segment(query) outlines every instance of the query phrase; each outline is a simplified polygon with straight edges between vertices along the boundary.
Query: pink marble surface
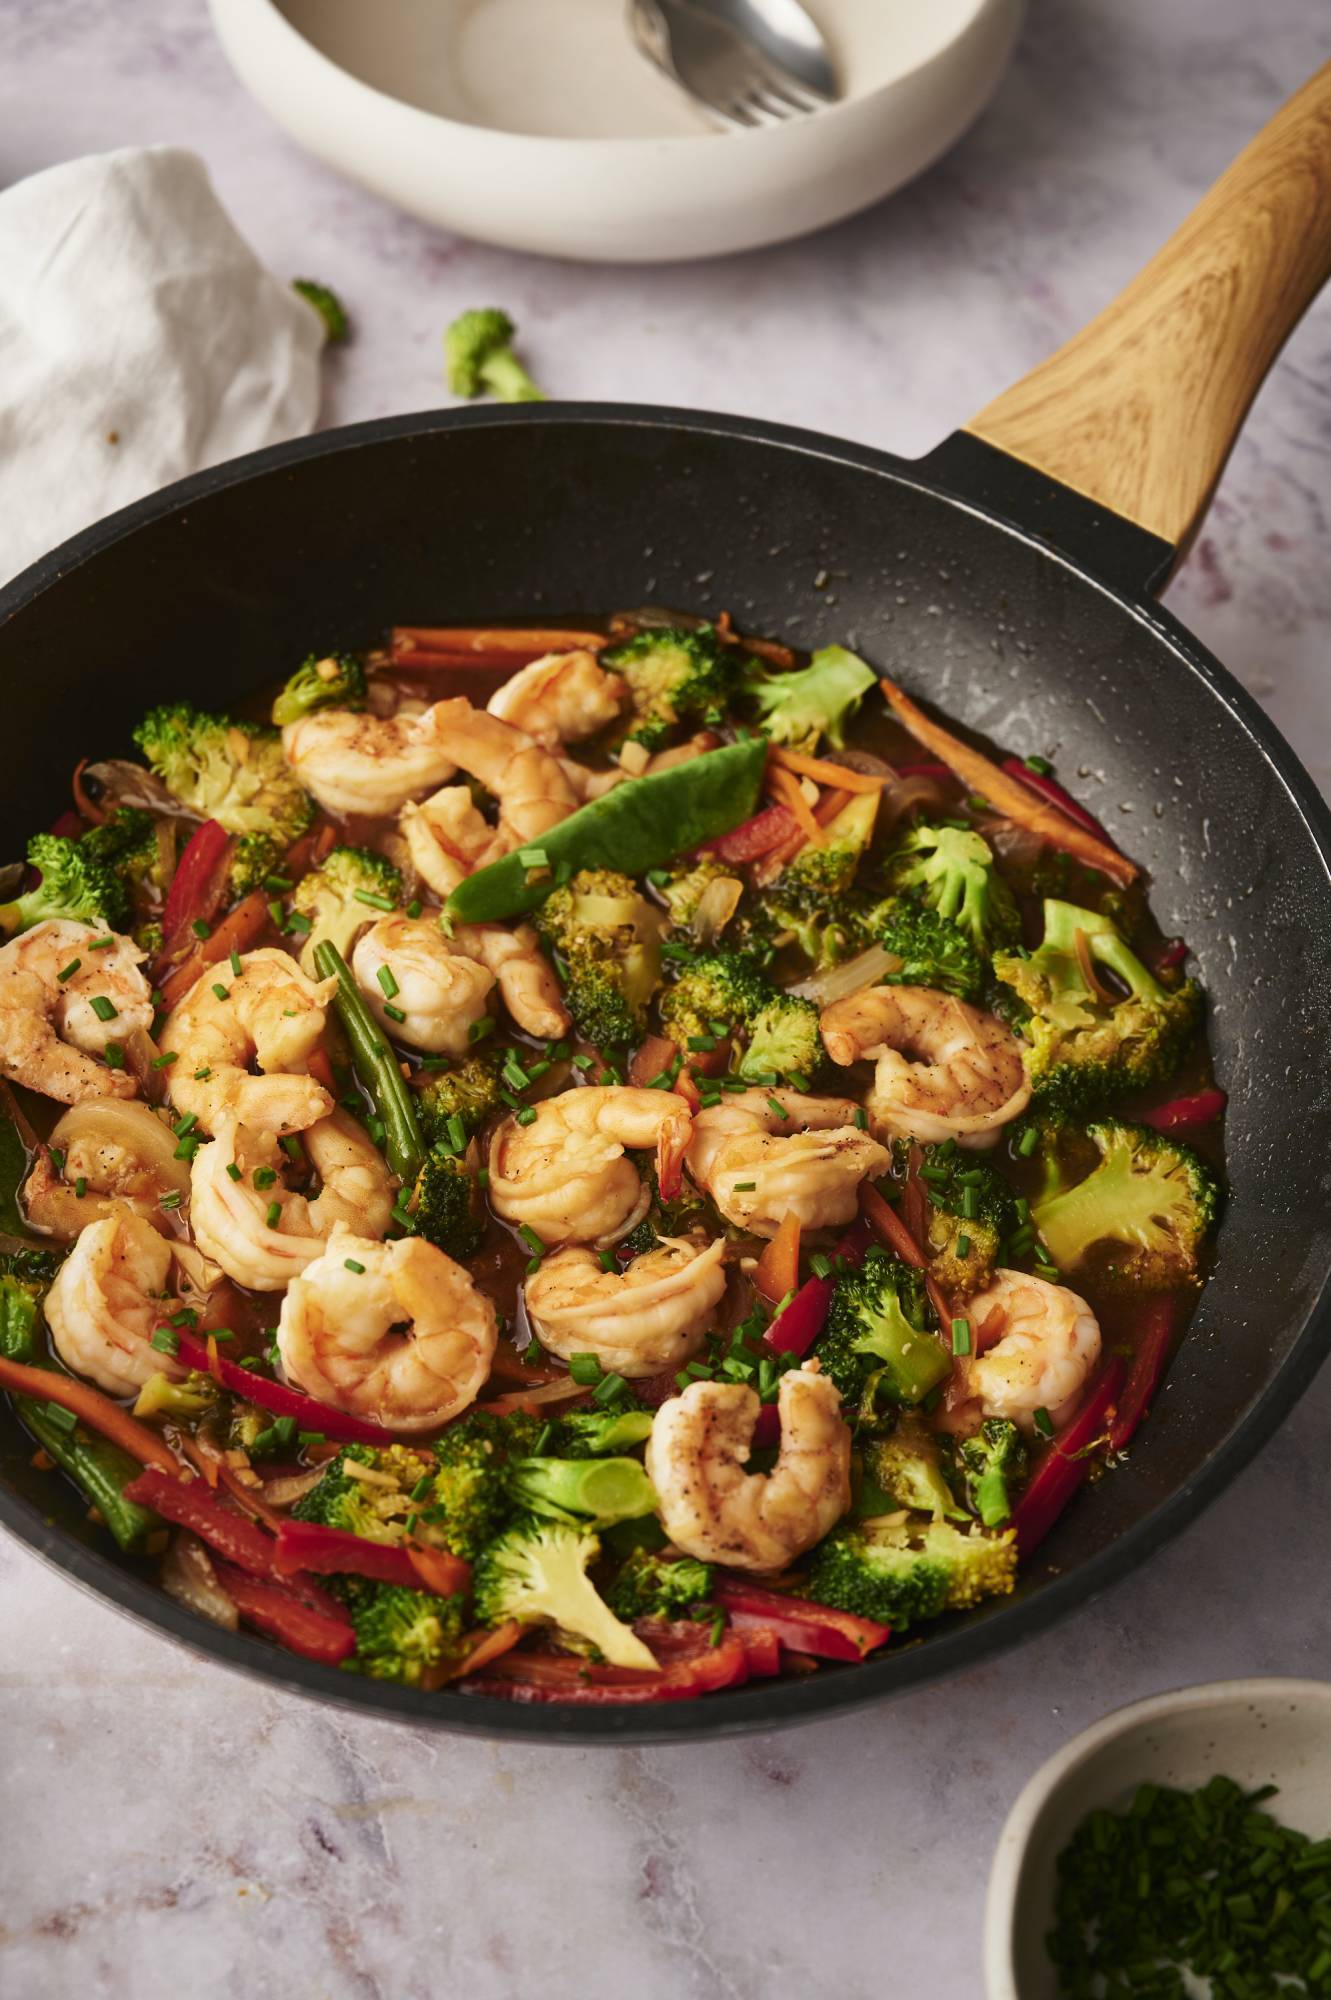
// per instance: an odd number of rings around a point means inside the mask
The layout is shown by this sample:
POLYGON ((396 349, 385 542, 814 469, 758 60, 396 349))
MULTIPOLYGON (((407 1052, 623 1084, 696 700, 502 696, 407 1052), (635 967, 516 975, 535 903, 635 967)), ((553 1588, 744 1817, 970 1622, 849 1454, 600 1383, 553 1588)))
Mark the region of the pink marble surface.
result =
MULTIPOLYGON (((179 2000, 418 2000, 465 1991, 471 2000, 634 1993, 644 2000, 795 2000, 827 1991, 856 2000, 894 1991, 968 2000, 979 1993, 979 1920, 988 1856, 1004 1812, 1033 1766, 1073 1730, 1114 1704, 1171 1684, 1243 1672, 1323 1673, 1331 1644, 1331 1609, 1307 1577, 1320 1574, 1330 1383, 1322 1379, 1275 1442, 1211 1513, 1147 1569, 1021 1653, 887 1708, 782 1737, 701 1748, 559 1751, 463 1744, 333 1715, 202 1666, 85 1597, 0 1540, 0 1749, 8 1856, 0 1921, 0 1992, 17 2000, 179 2000)), ((716 265, 620 271, 520 259, 429 232, 303 158, 241 94, 215 45, 200 0, 0 0, 0 183, 80 152, 163 139, 197 146, 239 223, 274 269, 336 284, 356 316, 356 343, 328 361, 326 421, 334 423, 441 402, 439 332, 461 306, 502 299, 518 318, 535 371, 554 393, 742 410, 910 452, 922 451, 1103 304, 1286 92, 1326 56, 1325 13, 1315 0, 1274 0, 1255 18, 1239 0, 1164 9, 1143 0, 1035 0, 1019 57, 992 110, 955 154, 892 203, 816 239, 716 265)), ((1330 307, 1324 301, 1298 332, 1256 407, 1172 604, 1278 717, 1325 788, 1331 780, 1330 307)))

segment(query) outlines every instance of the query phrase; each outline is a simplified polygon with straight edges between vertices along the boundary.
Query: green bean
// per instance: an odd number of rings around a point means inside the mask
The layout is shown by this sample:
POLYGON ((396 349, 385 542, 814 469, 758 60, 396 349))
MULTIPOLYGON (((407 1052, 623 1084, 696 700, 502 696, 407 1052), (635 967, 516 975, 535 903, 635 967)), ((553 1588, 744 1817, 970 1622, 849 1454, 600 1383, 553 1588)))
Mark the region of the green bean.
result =
POLYGON ((384 1151, 390 1167, 406 1183, 414 1182, 426 1154, 411 1095, 392 1050, 370 1013, 340 952, 326 939, 315 946, 315 966, 321 978, 337 977, 338 987, 334 1000, 359 1080, 372 1097, 385 1129, 384 1151))
POLYGON ((98 1510, 119 1547, 127 1553, 142 1553, 149 1536, 165 1525, 154 1512, 124 1497, 123 1488, 139 1476, 142 1468, 119 1447, 84 1431, 81 1425, 69 1431, 51 1415, 56 1406, 17 1396, 13 1401, 21 1421, 52 1460, 68 1475, 98 1510))

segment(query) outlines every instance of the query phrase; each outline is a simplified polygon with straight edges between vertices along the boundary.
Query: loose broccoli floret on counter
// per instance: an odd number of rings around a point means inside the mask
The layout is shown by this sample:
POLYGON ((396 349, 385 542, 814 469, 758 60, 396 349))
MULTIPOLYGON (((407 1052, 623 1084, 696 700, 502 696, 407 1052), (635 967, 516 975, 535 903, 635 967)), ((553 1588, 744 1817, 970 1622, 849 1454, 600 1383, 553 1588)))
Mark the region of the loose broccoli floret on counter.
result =
POLYGON ((1012 1514, 1012 1491, 1025 1476, 1029 1464, 1026 1444, 1016 1426, 1007 1419, 986 1418, 977 1433, 960 1442, 956 1459, 970 1504, 986 1529, 1000 1528, 1012 1514))
POLYGON ((659 1006, 664 1031, 684 1050, 690 1040, 742 1031, 769 1001, 777 990, 766 980, 751 958, 734 952, 717 952, 696 957, 685 965, 675 983, 664 991, 659 1006))
POLYGON ((271 713, 272 724, 281 728, 318 709, 330 706, 357 708, 363 706, 366 692, 366 679, 362 663, 353 655, 342 653, 320 656, 310 653, 295 671, 275 698, 271 713))
POLYGON ((693 629, 657 628, 640 632, 630 640, 601 652, 601 664, 621 674, 627 683, 636 719, 630 738, 653 750, 663 747, 680 724, 719 725, 736 684, 740 664, 735 649, 723 645, 710 624, 693 629))
POLYGON ((511 1460, 530 1457, 535 1451, 543 1426, 534 1418, 518 1414, 503 1418, 475 1412, 450 1426, 432 1445, 436 1466, 433 1495, 425 1499, 423 1521, 455 1553, 470 1560, 496 1534, 511 1511, 508 1471, 511 1460))
POLYGON ((635 1410, 603 1412, 576 1412, 553 1422, 546 1447, 556 1457, 574 1459, 622 1453, 644 1443, 651 1433, 653 1419, 651 1411, 635 1410))
POLYGON ((936 1518, 965 1520, 969 1517, 945 1477, 937 1437, 921 1426, 905 1420, 885 1439, 869 1439, 864 1444, 864 1467, 866 1476, 894 1508, 904 1508, 936 1518))
POLYGON ((10 935, 51 919, 65 919, 93 924, 101 923, 120 931, 129 921, 129 898, 115 868, 85 850, 81 841, 44 833, 33 836, 27 847, 27 860, 42 876, 37 885, 9 903, 0 905, 0 927, 10 935))
POLYGON ((490 1116, 503 1108, 499 1057, 487 1050, 467 1056, 446 1070, 422 1071, 414 1083, 413 1092, 419 1126, 427 1144, 454 1146, 460 1138, 464 1145, 490 1116))
POLYGON ((985 1598, 1010 1593, 1016 1580, 1017 1552, 1014 1532, 991 1536, 974 1527, 964 1531, 946 1520, 842 1525, 815 1550, 806 1592, 815 1600, 889 1625, 896 1635, 947 1610, 968 1608, 985 1598))
POLYGON ((383 1543, 398 1543, 406 1539, 406 1520, 425 1503, 411 1497, 422 1481, 433 1479, 434 1466, 427 1448, 415 1449, 400 1445, 381 1448, 351 1442, 330 1461, 317 1484, 295 1502, 293 1516, 383 1543))
POLYGON ((341 1587, 356 1637, 356 1652, 347 1665, 369 1677, 416 1686, 433 1670, 446 1668, 461 1656, 467 1626, 467 1601, 464 1595, 443 1596, 399 1586, 348 1578, 341 1587))
POLYGON ((291 896, 291 911, 308 923, 300 954, 300 963, 310 977, 317 977, 313 955, 320 942, 331 942, 345 960, 350 958, 354 938, 363 927, 384 913, 384 904, 396 905, 402 891, 401 873, 380 853, 359 847, 341 846, 333 848, 321 863, 298 880, 291 896))
POLYGON ((810 1083, 826 1060, 819 1028, 819 1011, 812 1001, 792 994, 777 991, 748 1022, 748 1043, 737 1066, 739 1076, 755 1079, 774 1074, 799 1086, 810 1083))
POLYGON ((1197 1282, 1200 1247, 1216 1217, 1219 1194, 1214 1174, 1190 1148, 1149 1128, 1103 1120, 1087 1127, 1085 1135, 1100 1157, 1089 1175, 1034 1203, 1031 1214, 1053 1261, 1061 1271, 1074 1272, 1098 1246, 1111 1253, 1105 1273, 1135 1286, 1166 1289, 1197 1282))
POLYGON ((470 400, 485 391, 501 402, 520 403, 546 399, 512 350, 516 331, 512 318, 498 308, 466 310, 451 322, 443 336, 447 383, 453 394, 470 400))
POLYGON ((901 959, 901 965, 894 971, 885 973, 880 983, 921 986, 948 993, 972 1003, 980 1000, 987 967, 967 935, 953 922, 932 909, 903 897, 878 906, 874 914, 872 940, 901 959))
POLYGON ((959 1300, 989 1285, 1005 1244, 1018 1226, 1017 1198, 1008 1182, 991 1166, 958 1149, 952 1142, 924 1148, 920 1176, 926 1199, 926 1230, 932 1273, 945 1292, 959 1300))
POLYGON ((542 1456, 513 1460, 510 1469, 510 1490, 516 1505, 526 1512, 600 1529, 656 1511, 656 1493, 639 1459, 621 1456, 568 1458, 542 1456))
POLYGON ((823 736, 833 748, 844 748, 846 726, 858 709, 865 693, 875 685, 877 675, 862 660, 842 646, 829 646, 814 653, 807 669, 771 674, 751 669, 744 678, 744 694, 756 704, 758 725, 773 742, 812 754, 823 736))
POLYGON ((594 1588, 586 1572, 601 1552, 597 1536, 586 1529, 552 1520, 520 1521, 481 1552, 474 1572, 476 1612, 484 1624, 496 1625, 513 1618, 525 1624, 549 1624, 592 1644, 608 1664, 650 1670, 658 1664, 648 1648, 613 1612, 594 1588))
POLYGON ((953 826, 926 825, 913 828, 894 849, 885 868, 885 886, 895 895, 909 895, 957 926, 982 957, 1020 942, 1020 918, 1012 893, 998 871, 991 848, 978 832, 953 826))
POLYGON ((713 1585, 713 1566, 690 1558, 673 1559, 640 1549, 629 1556, 605 1594, 611 1610, 627 1624, 639 1618, 673 1619, 687 1615, 693 1606, 708 1601, 713 1585))
POLYGON ((673 936, 698 947, 711 945, 730 920, 742 896, 743 886, 737 875, 720 862, 706 858, 658 883, 673 936))
POLYGON ((659 982, 661 913, 642 897, 630 877, 603 869, 579 871, 567 884, 554 890, 534 916, 536 927, 555 954, 569 1009, 580 1036, 597 1048, 622 1048, 640 1039, 645 1029, 648 1007, 659 982))
POLYGON ((477 1204, 475 1180, 458 1157, 436 1146, 426 1156, 407 1208, 414 1234, 419 1235, 457 1262, 464 1262, 478 1252, 485 1235, 485 1222, 477 1204))
POLYGON ((1058 1117, 1070 1115, 1098 1099, 1161 1081, 1171 1073, 1199 1017, 1201 996, 1192 980, 1168 990, 1150 974, 1112 924, 1099 914, 1065 902, 1044 902, 1044 942, 1031 954, 1000 953, 993 962, 997 979, 1012 989, 1030 1013, 1019 1029, 1026 1043, 1025 1060, 1035 1090, 1034 1109, 1058 1117), (1122 992, 1102 980, 1106 971, 1122 992))
POLYGON ((873 1425, 884 1406, 919 1404, 950 1373, 951 1357, 928 1327, 923 1275, 875 1246, 869 1250, 860 1268, 837 1278, 826 1325, 815 1348, 824 1370, 840 1389, 849 1415, 857 1414, 862 1425, 873 1425))
POLYGON ((858 867, 872 840, 879 802, 877 793, 862 793, 853 795, 845 806, 826 824, 820 844, 805 843, 786 864, 766 893, 773 901, 826 923, 829 906, 839 905, 853 886, 858 867))
POLYGON ((330 288, 315 280, 299 278, 292 281, 292 289, 312 306, 324 323, 326 339, 329 345, 344 344, 349 337, 350 327, 348 316, 337 294, 330 288))
POLYGON ((265 834, 285 849, 309 826, 315 809, 283 756, 279 731, 258 724, 202 712, 183 702, 152 709, 134 732, 134 739, 169 792, 202 818, 217 820, 230 834, 265 834))

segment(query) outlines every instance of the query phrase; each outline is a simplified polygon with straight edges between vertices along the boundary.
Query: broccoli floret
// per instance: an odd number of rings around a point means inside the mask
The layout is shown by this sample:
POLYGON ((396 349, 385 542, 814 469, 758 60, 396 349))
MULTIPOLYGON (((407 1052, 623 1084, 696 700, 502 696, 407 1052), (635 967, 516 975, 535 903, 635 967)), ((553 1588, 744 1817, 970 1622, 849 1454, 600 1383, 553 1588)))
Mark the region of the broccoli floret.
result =
POLYGON ((646 1442, 652 1430, 652 1412, 644 1410, 574 1412, 553 1423, 547 1448, 559 1458, 575 1459, 622 1453, 646 1442))
POLYGON ((1218 1186, 1210 1170, 1190 1148, 1149 1128, 1107 1120, 1091 1124, 1085 1132, 1100 1158, 1088 1176, 1033 1204, 1032 1216, 1054 1263, 1063 1271, 1075 1271, 1098 1245, 1113 1253, 1107 1272, 1137 1287, 1170 1288, 1197 1282, 1199 1249, 1217 1214, 1218 1186))
POLYGON ((498 1533, 511 1511, 508 1472, 510 1460, 533 1456, 543 1426, 535 1419, 520 1415, 505 1418, 475 1412, 449 1427, 432 1445, 436 1465, 433 1497, 423 1500, 423 1522, 456 1554, 472 1560, 486 1542, 498 1533))
POLYGON ((777 991, 764 977, 751 958, 731 951, 698 956, 686 963, 675 983, 662 994, 659 1010, 664 1030, 683 1049, 690 1039, 741 1029, 767 1005, 777 991))
POLYGON ((461 1656, 467 1624, 465 1595, 442 1596, 405 1587, 348 1578, 340 1591, 347 1604, 356 1639, 356 1652, 347 1665, 356 1671, 373 1678, 417 1686, 432 1669, 445 1668, 461 1656))
POLYGON ((876 910, 872 940, 902 959, 898 969, 884 975, 881 983, 920 986, 952 994, 971 1003, 980 999, 986 975, 986 964, 968 936, 953 921, 927 906, 904 897, 891 899, 876 910))
POLYGON ((330 288, 317 281, 299 278, 292 281, 292 289, 312 306, 324 323, 326 340, 329 345, 344 344, 349 337, 350 325, 346 311, 336 293, 330 288))
POLYGON ((467 310, 452 321, 443 335, 447 384, 454 395, 470 399, 485 391, 501 402, 520 403, 546 399, 512 351, 516 328, 510 317, 498 308, 467 310))
POLYGON ((284 849, 309 827, 315 808, 283 756, 280 733, 263 725, 202 712, 183 702, 152 709, 134 731, 134 739, 170 792, 202 818, 217 820, 230 834, 266 834, 284 849))
POLYGON ((852 887, 860 863, 872 840, 878 807, 878 793, 862 793, 852 796, 846 805, 826 824, 820 844, 807 843, 797 851, 769 889, 773 902, 825 922, 829 906, 840 904, 852 887))
POLYGON ((748 1043, 737 1066, 739 1076, 752 1079, 775 1074, 803 1086, 811 1082, 826 1060, 819 1028, 819 1010, 812 1001, 789 993, 777 992, 751 1019, 748 1025, 748 1043))
POLYGON ((893 894, 914 896, 930 909, 954 923, 984 958, 998 949, 1016 945, 1020 939, 1020 918, 1012 893, 997 870, 994 855, 985 839, 974 831, 953 826, 924 825, 914 828, 896 845, 885 867, 885 885, 893 894))
POLYGON ((692 629, 660 628, 643 631, 628 641, 600 653, 601 663, 625 677, 636 719, 630 738, 655 751, 668 742, 674 729, 684 721, 713 726, 722 721, 740 669, 735 649, 723 646, 711 624, 692 629))
POLYGON ((814 752, 824 734, 834 748, 844 748, 846 725, 858 709, 865 693, 875 685, 876 675, 860 658, 841 646, 829 646, 814 653, 807 669, 768 675, 757 669, 746 672, 743 692, 756 703, 759 727, 775 742, 805 752, 814 752))
POLYGON ((924 1148, 920 1177, 926 1196, 926 1230, 932 1273, 946 1293, 960 1299, 985 1288, 990 1282, 1006 1241, 1018 1227, 1017 1197, 1008 1182, 991 1166, 958 1149, 953 1142, 924 1148))
POLYGON ((181 1381, 174 1381, 163 1372, 153 1373, 140 1388, 133 1412, 136 1417, 165 1417, 189 1427, 218 1406, 221 1391, 211 1376, 204 1372, 192 1371, 181 1381))
POLYGON ((666 905, 667 918, 673 935, 694 945, 711 944, 730 918, 718 923, 713 920, 718 901, 732 903, 731 916, 743 886, 730 868, 710 858, 704 858, 692 866, 673 875, 657 885, 666 905), (716 891, 706 904, 702 900, 712 883, 725 883, 726 891, 716 891), (705 918, 709 910, 714 914, 707 920, 705 937, 700 922, 700 903, 705 918))
POLYGON ((534 916, 536 927, 556 955, 570 1012, 579 1034, 596 1048, 622 1048, 642 1038, 648 1006, 659 982, 661 913, 641 896, 631 878, 607 869, 579 871, 568 884, 554 890, 534 916))
POLYGON ((720 1224, 708 1199, 687 1178, 683 1181, 678 1195, 667 1201, 661 1197, 654 1170, 649 1166, 643 1167, 652 1191, 650 1204, 645 1216, 619 1244, 618 1249, 635 1257, 650 1252, 664 1239, 687 1237, 700 1230, 710 1237, 719 1233, 720 1224))
POLYGON ((27 846, 27 859, 42 875, 37 885, 13 901, 0 906, 0 928, 11 934, 51 919, 65 919, 92 924, 103 923, 113 930, 123 930, 130 917, 129 897, 115 867, 86 850, 81 841, 44 833, 33 836, 27 846))
POLYGON ((965 1508, 960 1505, 943 1472, 937 1438, 921 1426, 905 1420, 888 1438, 867 1440, 864 1446, 864 1466, 866 1475, 895 1508, 904 1508, 936 1518, 969 1519, 965 1508))
POLYGON ((275 698, 271 713, 272 724, 281 728, 318 709, 331 706, 355 709, 364 706, 366 679, 361 661, 351 654, 341 653, 319 656, 312 653, 307 656, 275 698))
POLYGON ((627 1624, 639 1618, 672 1618, 686 1616, 693 1606, 708 1601, 713 1587, 713 1566, 690 1558, 674 1559, 641 1549, 628 1556, 605 1595, 612 1611, 627 1624))
POLYGON ((49 1289, 59 1267, 60 1260, 50 1251, 35 1249, 21 1249, 16 1251, 0 1252, 0 1278, 13 1280, 39 1302, 49 1289))
POLYGON ((985 1528, 998 1528, 1008 1521, 1012 1512, 1011 1489, 1025 1477, 1028 1465, 1027 1445, 1016 1426, 1008 1419, 986 1418, 977 1433, 961 1442, 957 1455, 958 1466, 964 1479, 967 1497, 985 1528))
POLYGON ((345 960, 350 957, 352 944, 360 929, 380 914, 379 903, 364 900, 367 896, 396 903, 403 887, 400 872, 380 853, 359 847, 341 846, 332 849, 321 864, 300 878, 291 896, 291 909, 308 920, 310 926, 301 948, 300 963, 309 976, 316 977, 315 949, 322 942, 332 942, 345 960))
POLYGON ((115 869, 132 903, 136 906, 159 905, 169 890, 172 869, 158 842, 156 817, 141 808, 122 806, 115 809, 103 824, 89 828, 78 842, 83 852, 115 869))
POLYGON ((826 1325, 815 1347, 824 1370, 837 1385, 849 1410, 866 1426, 872 1426, 882 1405, 918 1404, 950 1373, 951 1357, 928 1327, 923 1275, 875 1246, 869 1250, 860 1268, 837 1278, 826 1325))
POLYGON ((473 1136, 488 1117, 503 1108, 500 1059, 489 1050, 472 1054, 446 1070, 421 1072, 413 1087, 418 1122, 427 1145, 453 1144, 460 1135, 464 1142, 473 1136))
POLYGON ((993 960, 996 978, 1011 988, 1031 1012, 1020 1030, 1026 1042, 1025 1059, 1034 1088, 1034 1109, 1060 1117, 1075 1113, 1096 1099, 1149 1085, 1170 1075, 1198 1019, 1201 995, 1192 980, 1171 991, 1154 979, 1110 922, 1094 912, 1063 902, 1045 901, 1043 944, 1028 956, 1003 952, 993 960), (1105 969, 1125 990, 1116 998, 1106 985, 1097 990, 1086 976, 1086 966, 1105 969))
POLYGON ((282 847, 270 835, 254 833, 240 836, 234 841, 228 865, 227 878, 228 897, 233 900, 249 894, 263 885, 265 878, 277 871, 282 857, 282 847))
POLYGON ((485 1235, 485 1222, 476 1205, 474 1179, 459 1158, 439 1146, 429 1151, 420 1171, 408 1208, 413 1231, 457 1262, 464 1262, 478 1252, 485 1235))
POLYGON ((995 1536, 936 1520, 926 1522, 843 1524, 815 1550, 807 1590, 812 1599, 889 1625, 897 1634, 948 1609, 966 1609, 985 1598, 1010 1593, 1016 1580, 1017 1552, 1014 1531, 995 1536))
POLYGON ((601 1550, 597 1536, 584 1528, 552 1520, 519 1521, 481 1553, 474 1572, 475 1608, 482 1621, 493 1626, 512 1618, 524 1623, 550 1624, 592 1644, 609 1664, 651 1670, 658 1664, 649 1649, 608 1607, 586 1575, 601 1550))
POLYGON ((865 934, 861 909, 854 894, 828 898, 822 903, 808 909, 799 908, 775 890, 761 890, 747 897, 729 928, 731 947, 765 963, 787 946, 795 946, 813 969, 822 970, 840 963, 876 940, 865 934))
POLYGON ((345 1446, 329 1463, 318 1483, 298 1500, 292 1510, 296 1518, 318 1523, 383 1543, 399 1543, 406 1539, 406 1519, 424 1505, 411 1497, 423 1477, 433 1479, 434 1467, 429 1452, 398 1445, 382 1448, 353 1443, 345 1446), (373 1476, 363 1479, 347 1469, 351 1466, 363 1468, 373 1476))
POLYGON ((510 1490, 516 1504, 525 1512, 599 1528, 656 1511, 656 1493, 639 1459, 621 1456, 568 1458, 541 1456, 514 1460, 510 1468, 510 1490))

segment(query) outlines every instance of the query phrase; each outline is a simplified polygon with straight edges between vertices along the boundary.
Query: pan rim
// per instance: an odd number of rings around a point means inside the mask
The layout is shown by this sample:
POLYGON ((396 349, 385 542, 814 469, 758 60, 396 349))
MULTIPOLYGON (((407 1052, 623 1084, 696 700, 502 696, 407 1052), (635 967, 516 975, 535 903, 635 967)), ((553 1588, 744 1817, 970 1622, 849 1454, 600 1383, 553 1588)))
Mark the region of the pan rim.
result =
MULTIPOLYGON (((353 1676, 292 1656, 257 1638, 207 1627, 156 1585, 43 1517, 34 1503, 0 1485, 0 1524, 71 1581, 199 1656, 283 1688, 374 1717, 481 1738, 554 1742, 651 1743, 789 1727, 906 1692, 1020 1645, 1117 1582, 1194 1521, 1268 1441, 1306 1389, 1331 1346, 1331 1244, 1318 1290, 1278 1371, 1195 1476, 1110 1544, 1028 1596, 1004 1601, 919 1644, 800 1680, 751 1683, 716 1700, 662 1705, 661 1710, 527 1707, 484 1696, 440 1696, 353 1676)), ((186 513, 193 502, 286 467, 399 439, 428 438, 458 430, 579 425, 617 429, 643 428, 724 437, 845 464, 939 499, 1026 544, 1128 613, 1166 647, 1176 665, 1200 681, 1233 724, 1242 729, 1294 806, 1331 890, 1331 811, 1288 742, 1250 694, 1180 621, 1141 591, 1107 579, 1010 515, 958 493, 931 476, 928 460, 914 461, 822 433, 719 413, 662 406, 595 402, 432 410, 369 420, 278 444, 188 476, 84 529, 0 587, 0 625, 107 549, 147 526, 186 513)))

